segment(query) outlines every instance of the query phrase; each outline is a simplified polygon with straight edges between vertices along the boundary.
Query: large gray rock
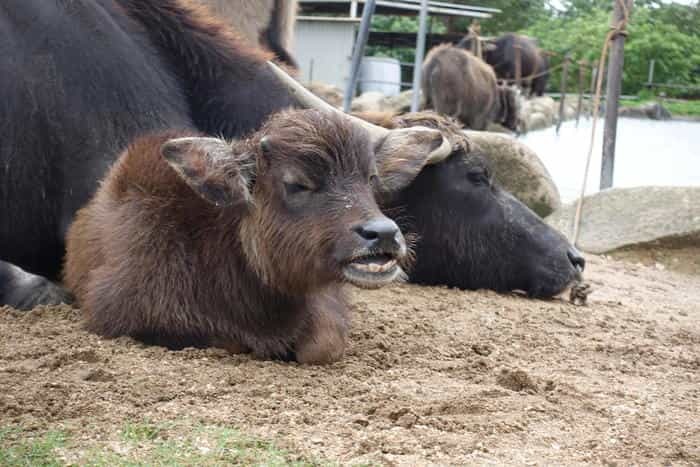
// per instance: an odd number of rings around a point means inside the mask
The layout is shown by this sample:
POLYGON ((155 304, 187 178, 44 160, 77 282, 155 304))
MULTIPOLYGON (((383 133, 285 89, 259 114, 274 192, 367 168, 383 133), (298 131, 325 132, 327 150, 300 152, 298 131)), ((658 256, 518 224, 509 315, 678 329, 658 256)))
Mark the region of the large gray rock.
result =
MULTIPOLYGON (((409 112, 413 95, 413 91, 409 89, 394 96, 387 96, 382 103, 384 110, 399 114, 409 112)), ((421 96, 421 103, 419 104, 419 108, 423 108, 423 96, 421 96)))
POLYGON ((317 96, 333 106, 338 108, 342 107, 343 99, 343 92, 336 86, 317 81, 313 81, 306 84, 304 86, 317 96))
MULTIPOLYGON (((614 189, 606 190, 584 198, 579 235, 577 245, 585 251, 598 254, 639 245, 668 244, 693 238, 700 238, 700 187, 640 187, 636 188, 614 189)), ((547 218, 547 222, 571 239, 576 208, 576 202, 563 207, 547 218)))
POLYGON ((521 103, 519 119, 521 132, 528 132, 549 127, 555 124, 557 116, 558 103, 548 96, 536 97, 528 99, 523 99, 521 103))
POLYGON ((466 131, 467 135, 472 143, 484 152, 493 165, 495 177, 498 183, 504 188, 542 217, 549 215, 561 206, 560 195, 549 173, 536 154, 528 147, 512 137, 496 133, 486 132, 466 131))
POLYGON ((351 112, 378 112, 384 110, 384 103, 385 95, 379 92, 374 91, 370 91, 362 94, 351 102, 351 112))

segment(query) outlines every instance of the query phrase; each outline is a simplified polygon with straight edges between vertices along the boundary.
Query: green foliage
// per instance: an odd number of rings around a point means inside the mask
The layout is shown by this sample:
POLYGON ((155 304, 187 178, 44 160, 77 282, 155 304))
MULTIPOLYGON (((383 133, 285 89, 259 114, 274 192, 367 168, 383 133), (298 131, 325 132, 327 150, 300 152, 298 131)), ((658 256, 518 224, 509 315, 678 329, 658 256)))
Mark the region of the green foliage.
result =
MULTIPOLYGON (((501 13, 495 14, 491 18, 480 20, 481 28, 481 35, 486 36, 492 36, 508 32, 513 32, 522 30, 527 28, 550 15, 552 11, 548 1, 543 0, 491 0, 487 2, 476 3, 487 7, 500 9, 501 13)), ((460 18, 453 21, 454 26, 452 30, 455 32, 466 32, 471 22, 471 18, 460 18)), ((455 3, 474 4, 473 0, 459 0, 455 3)))
MULTIPOLYGON (((647 79, 650 59, 655 59, 654 82, 691 85, 700 85, 700 76, 693 72, 700 66, 700 35, 683 33, 677 25, 661 19, 659 7, 654 9, 642 6, 634 9, 628 28, 629 34, 626 40, 623 79, 623 94, 634 94, 644 89, 647 79)), ((610 18, 609 10, 598 8, 585 9, 580 8, 578 15, 565 14, 540 21, 524 32, 538 39, 540 44, 544 49, 555 51, 561 54, 550 59, 554 67, 561 62, 563 53, 569 51, 576 60, 585 59, 591 62, 599 59, 610 18)), ((550 79, 550 88, 559 90, 560 72, 554 72, 550 79)), ((576 89, 577 72, 571 72, 567 87, 570 91, 576 89)), ((587 74, 586 86, 590 83, 590 74, 587 74)), ((678 94, 678 90, 668 94, 678 94)))

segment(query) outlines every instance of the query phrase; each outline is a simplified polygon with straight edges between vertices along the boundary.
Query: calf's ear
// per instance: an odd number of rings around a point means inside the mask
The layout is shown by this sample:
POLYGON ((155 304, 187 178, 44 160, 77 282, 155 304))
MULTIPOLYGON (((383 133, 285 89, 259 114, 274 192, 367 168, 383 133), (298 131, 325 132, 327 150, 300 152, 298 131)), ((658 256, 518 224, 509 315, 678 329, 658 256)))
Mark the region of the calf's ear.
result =
POLYGON ((438 162, 448 156, 450 152, 450 145, 438 130, 421 127, 408 128, 391 130, 377 145, 375 149, 375 154, 378 172, 381 182, 378 188, 380 192, 392 193, 402 189, 409 185, 426 165, 438 162))
POLYGON ((166 161, 189 186, 200 196, 207 201, 217 206, 228 206, 238 202, 252 202, 249 186, 255 170, 255 162, 252 156, 235 154, 232 146, 222 139, 206 137, 185 137, 168 140, 161 147, 161 154, 166 161))

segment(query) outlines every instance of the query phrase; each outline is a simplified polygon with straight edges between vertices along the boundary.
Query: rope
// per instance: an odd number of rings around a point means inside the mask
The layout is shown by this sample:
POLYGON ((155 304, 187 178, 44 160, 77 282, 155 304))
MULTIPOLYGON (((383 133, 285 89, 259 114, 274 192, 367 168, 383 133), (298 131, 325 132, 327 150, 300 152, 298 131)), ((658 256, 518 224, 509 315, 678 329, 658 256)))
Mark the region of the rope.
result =
MULTIPOLYGON (((563 63, 561 63, 544 71, 524 77, 521 77, 521 81, 529 80, 545 75, 554 71, 563 66, 563 63)), ((514 84, 516 81, 516 79, 500 79, 500 81, 504 81, 508 83, 509 84, 514 84)))
POLYGON ((593 103, 592 128, 583 181, 579 197, 575 214, 572 241, 575 246, 577 244, 580 231, 581 216, 584 198, 595 139, 596 129, 599 110, 605 62, 611 41, 619 35, 628 36, 626 28, 629 18, 629 10, 626 4, 626 0, 617 0, 623 12, 623 19, 616 24, 611 26, 603 44, 596 79, 596 90, 593 103))

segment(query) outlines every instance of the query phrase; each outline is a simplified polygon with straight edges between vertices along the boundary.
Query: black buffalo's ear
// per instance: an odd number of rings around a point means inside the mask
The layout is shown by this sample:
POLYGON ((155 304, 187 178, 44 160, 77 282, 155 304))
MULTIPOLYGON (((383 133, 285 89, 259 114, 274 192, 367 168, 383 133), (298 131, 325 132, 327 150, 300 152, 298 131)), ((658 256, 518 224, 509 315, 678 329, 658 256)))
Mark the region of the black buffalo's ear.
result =
POLYGON ((217 206, 228 206, 238 202, 252 202, 249 186, 254 175, 255 167, 255 162, 249 154, 235 154, 232 145, 221 139, 206 137, 185 137, 168 140, 161 147, 161 154, 168 163, 189 186, 205 200, 217 206))
POLYGON ((379 141, 375 150, 375 154, 378 172, 381 182, 378 188, 380 192, 392 193, 402 189, 409 185, 426 165, 438 162, 450 155, 451 147, 439 130, 422 127, 412 127, 408 128, 391 130, 383 139, 379 141))

